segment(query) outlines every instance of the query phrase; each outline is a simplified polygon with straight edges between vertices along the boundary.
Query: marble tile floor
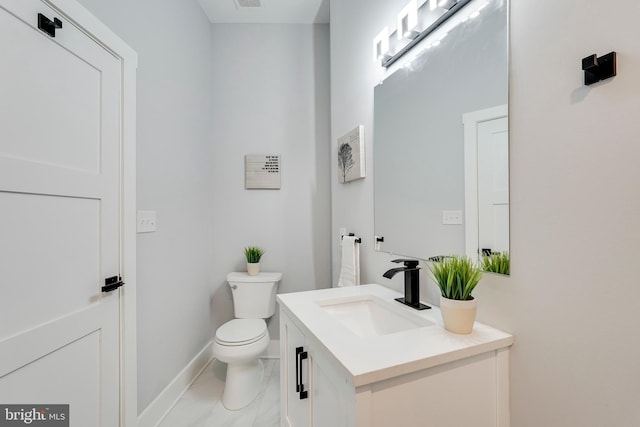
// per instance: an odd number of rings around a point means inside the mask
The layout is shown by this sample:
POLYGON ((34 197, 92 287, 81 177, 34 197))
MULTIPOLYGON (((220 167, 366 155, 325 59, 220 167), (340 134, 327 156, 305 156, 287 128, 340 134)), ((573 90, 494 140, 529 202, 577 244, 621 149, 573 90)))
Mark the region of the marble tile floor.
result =
POLYGON ((280 427, 280 414, 279 359, 260 359, 264 362, 265 373, 261 391, 255 400, 245 408, 235 411, 227 410, 222 404, 221 400, 226 372, 226 364, 214 359, 205 369, 160 423, 157 427, 280 427))

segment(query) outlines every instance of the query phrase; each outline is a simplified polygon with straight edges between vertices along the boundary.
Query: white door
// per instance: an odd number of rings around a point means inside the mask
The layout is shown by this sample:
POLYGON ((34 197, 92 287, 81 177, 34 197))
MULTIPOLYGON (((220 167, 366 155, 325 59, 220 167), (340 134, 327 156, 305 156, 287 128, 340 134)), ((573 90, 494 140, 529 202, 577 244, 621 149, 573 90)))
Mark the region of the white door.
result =
POLYGON ((479 250, 489 249, 493 252, 503 252, 509 250, 509 200, 508 121, 506 117, 478 123, 478 211, 479 233, 479 250))
POLYGON ((119 426, 119 377, 120 373, 119 330, 119 289, 108 294, 101 291, 106 278, 120 274, 120 61, 81 31, 38 0, 0 0, 0 404, 69 404, 71 427, 119 426), (62 28, 56 30, 55 39, 38 29, 38 12, 51 19, 61 18, 62 28))

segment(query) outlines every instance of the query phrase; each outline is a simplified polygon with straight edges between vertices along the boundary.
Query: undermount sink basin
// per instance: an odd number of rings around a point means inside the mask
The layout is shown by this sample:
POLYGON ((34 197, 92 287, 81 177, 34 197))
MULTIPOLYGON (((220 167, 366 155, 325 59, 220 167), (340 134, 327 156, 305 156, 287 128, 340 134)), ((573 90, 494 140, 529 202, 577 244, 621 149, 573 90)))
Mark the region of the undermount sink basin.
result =
POLYGON ((356 335, 363 337, 381 336, 411 329, 434 325, 434 323, 415 314, 407 312, 405 307, 394 301, 387 301, 372 295, 355 296, 317 301, 324 311, 331 316, 356 335))

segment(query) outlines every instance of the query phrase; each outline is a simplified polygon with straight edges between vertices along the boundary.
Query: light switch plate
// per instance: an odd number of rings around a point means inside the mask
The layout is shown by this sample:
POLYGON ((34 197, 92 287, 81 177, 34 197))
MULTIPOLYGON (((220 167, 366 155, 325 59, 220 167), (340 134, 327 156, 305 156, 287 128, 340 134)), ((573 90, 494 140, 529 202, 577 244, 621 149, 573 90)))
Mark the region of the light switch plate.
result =
POLYGON ((443 225, 462 225, 463 221, 463 215, 461 210, 452 210, 450 211, 443 211, 443 225))
POLYGON ((156 211, 146 211, 138 210, 137 213, 137 233, 141 233, 156 232, 156 211))

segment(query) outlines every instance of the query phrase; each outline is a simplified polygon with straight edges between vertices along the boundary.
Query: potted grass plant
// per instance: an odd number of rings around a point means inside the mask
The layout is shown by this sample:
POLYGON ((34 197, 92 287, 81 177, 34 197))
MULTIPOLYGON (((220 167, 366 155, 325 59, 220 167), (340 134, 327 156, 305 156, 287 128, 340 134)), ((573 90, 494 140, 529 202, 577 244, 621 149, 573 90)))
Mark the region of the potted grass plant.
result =
POLYGON ((260 262, 262 255, 263 257, 264 252, 261 248, 253 246, 249 246, 244 249, 244 251, 247 263, 247 270, 248 274, 254 276, 258 274, 260 270, 260 262))
POLYGON ((471 294, 481 279, 482 273, 480 266, 472 261, 469 257, 455 255, 447 257, 438 257, 429 268, 433 277, 441 292, 440 305, 445 327, 448 331, 459 334, 468 334, 472 332, 477 310, 477 302, 471 294))
POLYGON ((481 261, 481 267, 484 272, 488 272, 501 274, 508 275, 510 274, 510 260, 508 252, 497 252, 486 255, 483 255, 481 261))

